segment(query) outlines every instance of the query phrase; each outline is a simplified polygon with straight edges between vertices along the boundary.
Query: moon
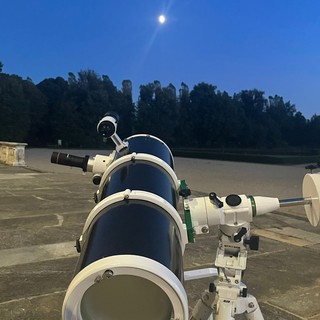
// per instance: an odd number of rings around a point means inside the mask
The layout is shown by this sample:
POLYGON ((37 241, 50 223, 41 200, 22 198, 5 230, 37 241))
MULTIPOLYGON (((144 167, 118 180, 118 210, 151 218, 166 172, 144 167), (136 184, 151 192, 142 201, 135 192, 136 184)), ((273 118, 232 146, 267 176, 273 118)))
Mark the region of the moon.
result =
POLYGON ((166 21, 166 17, 164 15, 160 15, 158 18, 158 20, 160 24, 164 24, 166 21))

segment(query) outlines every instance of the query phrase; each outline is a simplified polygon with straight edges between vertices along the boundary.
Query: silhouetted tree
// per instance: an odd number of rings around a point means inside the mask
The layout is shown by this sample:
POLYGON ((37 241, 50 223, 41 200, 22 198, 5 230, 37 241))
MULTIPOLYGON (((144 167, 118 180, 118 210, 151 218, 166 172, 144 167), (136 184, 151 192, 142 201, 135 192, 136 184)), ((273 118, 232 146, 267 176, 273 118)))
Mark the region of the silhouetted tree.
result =
POLYGON ((47 107, 48 109, 46 97, 42 93, 33 83, 33 82, 27 79, 28 80, 23 81, 24 101, 24 108, 28 110, 30 121, 30 125, 27 137, 28 144, 35 146, 39 146, 46 145, 47 141, 46 130, 47 132, 47 126, 50 121, 47 116, 48 112, 47 107))
POLYGON ((65 102, 68 94, 69 88, 68 82, 61 77, 58 77, 54 79, 52 78, 43 80, 36 86, 42 93, 46 97, 47 103, 46 125, 44 130, 42 130, 43 139, 45 140, 47 144, 53 145, 57 144, 57 140, 62 138, 61 133, 62 135, 64 131, 69 132, 68 128, 61 127, 61 123, 67 115, 63 111, 63 105, 65 102))
POLYGON ((296 112, 291 120, 293 122, 292 127, 292 131, 288 141, 289 145, 296 146, 294 147, 301 146, 307 146, 309 141, 308 134, 307 120, 306 119, 302 114, 301 112, 296 112))
POLYGON ((193 114, 194 130, 193 134, 195 138, 196 146, 208 147, 213 146, 215 141, 217 141, 219 135, 217 126, 220 126, 219 122, 220 118, 219 111, 217 107, 216 86, 209 84, 205 83, 201 83, 194 86, 193 90, 190 93, 191 106, 190 106, 192 114, 193 114))
POLYGON ((233 98, 238 107, 242 109, 244 113, 243 126, 241 137, 241 146, 246 148, 250 148, 265 147, 268 140, 266 126, 266 120, 265 113, 267 100, 264 97, 264 92, 256 89, 251 90, 243 90, 239 93, 234 95, 233 98))
POLYGON ((294 128, 295 130, 294 121, 294 115, 296 111, 295 106, 288 102, 284 102, 283 98, 277 95, 273 96, 275 97, 270 96, 269 99, 267 109, 267 114, 269 118, 273 123, 273 129, 278 131, 280 134, 276 140, 277 145, 273 146, 281 146, 292 145, 294 141, 293 142, 294 128))
POLYGON ((240 91, 231 97, 228 93, 219 91, 216 86, 203 82, 195 85, 190 92, 186 84, 182 83, 177 97, 176 88, 171 84, 163 88, 159 81, 140 86, 140 93, 137 105, 132 102, 132 84, 130 80, 123 81, 121 90, 118 90, 107 75, 100 75, 90 69, 82 70, 76 74, 70 72, 66 80, 61 77, 45 79, 36 86, 29 77, 25 80, 18 76, 2 73, 3 65, 0 61, 0 140, 25 141, 34 146, 57 144, 57 139, 62 139, 65 146, 74 147, 103 147, 102 140, 96 133, 97 122, 107 111, 116 111, 120 117, 118 132, 121 137, 127 137, 134 132, 154 134, 172 146, 220 148, 252 148, 307 147, 320 148, 320 116, 314 115, 310 120, 306 120, 302 113, 297 111, 295 105, 277 95, 265 99, 264 92, 256 89, 240 91))
POLYGON ((315 148, 319 148, 320 144, 320 115, 316 115, 316 114, 311 117, 308 128, 309 133, 308 138, 308 145, 315 148))
POLYGON ((175 134, 178 116, 178 110, 176 98, 175 89, 173 85, 162 88, 159 81, 154 81, 154 83, 150 83, 146 85, 140 86, 140 97, 138 102, 137 111, 136 131, 143 131, 157 136, 161 139, 170 144, 175 143, 175 134))
POLYGON ((177 146, 182 147, 188 147, 195 146, 195 136, 194 138, 195 125, 193 119, 193 115, 191 109, 191 105, 189 88, 186 84, 182 82, 179 91, 179 97, 177 105, 178 111, 178 116, 176 129, 175 136, 175 142, 177 146))
POLYGON ((25 98, 23 88, 23 79, 15 75, 0 74, 0 140, 9 141, 13 141, 24 142, 27 136, 30 126, 30 120, 29 111, 26 107, 25 102, 25 98))

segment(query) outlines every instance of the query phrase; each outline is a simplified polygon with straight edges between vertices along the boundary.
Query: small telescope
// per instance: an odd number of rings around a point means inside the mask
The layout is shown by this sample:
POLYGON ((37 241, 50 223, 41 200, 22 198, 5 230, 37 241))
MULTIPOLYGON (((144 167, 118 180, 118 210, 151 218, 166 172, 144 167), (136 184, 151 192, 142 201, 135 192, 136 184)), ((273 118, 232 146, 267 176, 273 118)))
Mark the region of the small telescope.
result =
POLYGON ((89 214, 83 228, 82 234, 76 242, 76 248, 79 254, 74 277, 67 290, 63 303, 62 318, 68 320, 127 320, 189 320, 187 296, 183 285, 186 280, 208 277, 217 278, 204 293, 194 309, 190 319, 196 320, 213 319, 234 319, 234 315, 245 313, 248 319, 264 319, 256 299, 247 292, 247 288, 241 281, 242 274, 246 267, 248 249, 258 250, 259 238, 250 235, 250 223, 254 216, 274 211, 284 206, 304 205, 310 222, 314 227, 320 223, 320 174, 306 174, 303 184, 303 198, 280 200, 276 198, 236 195, 231 195, 221 198, 213 192, 206 197, 192 198, 186 182, 178 179, 175 173, 173 156, 167 145, 157 137, 145 134, 137 134, 122 140, 117 134, 118 117, 113 113, 107 113, 98 124, 97 131, 104 138, 111 138, 117 147, 110 155, 97 155, 93 158, 87 156, 81 157, 55 152, 51 156, 52 163, 77 167, 93 173, 93 181, 98 187, 94 196, 96 205, 89 214), (183 259, 186 244, 194 242, 195 235, 208 233, 210 228, 215 225, 219 226, 219 241, 214 268, 184 272, 183 259), (185 222, 183 222, 177 210, 179 197, 183 198, 185 222))

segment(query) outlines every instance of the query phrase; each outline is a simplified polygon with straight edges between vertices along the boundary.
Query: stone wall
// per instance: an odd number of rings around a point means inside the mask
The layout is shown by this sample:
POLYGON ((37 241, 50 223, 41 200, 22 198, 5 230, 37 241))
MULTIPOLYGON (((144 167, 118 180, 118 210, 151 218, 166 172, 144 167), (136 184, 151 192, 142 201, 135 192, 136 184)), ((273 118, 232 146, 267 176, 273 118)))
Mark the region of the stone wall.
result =
POLYGON ((0 163, 13 166, 26 166, 25 157, 25 146, 27 146, 27 143, 20 143, 10 142, 0 141, 0 163))

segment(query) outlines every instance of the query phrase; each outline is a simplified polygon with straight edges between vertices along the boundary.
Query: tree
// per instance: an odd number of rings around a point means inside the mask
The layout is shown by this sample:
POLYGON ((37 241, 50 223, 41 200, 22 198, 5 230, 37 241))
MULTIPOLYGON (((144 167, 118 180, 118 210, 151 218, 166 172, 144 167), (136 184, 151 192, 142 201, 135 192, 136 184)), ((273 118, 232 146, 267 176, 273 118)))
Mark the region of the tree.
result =
POLYGON ((287 146, 300 146, 319 147, 320 125, 320 116, 315 115, 308 121, 290 101, 285 102, 281 96, 275 95, 265 99, 263 90, 243 90, 231 96, 226 92, 219 91, 216 86, 202 82, 196 85, 190 92, 186 84, 182 82, 177 99, 176 88, 171 84, 163 88, 158 80, 141 86, 139 98, 136 107, 132 100, 132 84, 130 80, 123 81, 121 90, 118 90, 107 75, 100 75, 89 69, 80 71, 76 75, 70 72, 66 81, 61 77, 45 79, 35 86, 30 77, 25 80, 18 76, 2 73, 3 65, 0 61, 0 140, 25 141, 34 146, 56 144, 58 139, 62 139, 65 146, 74 147, 103 147, 102 139, 96 134, 96 124, 107 111, 116 111, 120 117, 118 133, 123 139, 134 132, 154 134, 172 146, 220 148, 271 148, 287 146))
POLYGON ((122 91, 117 91, 116 95, 115 104, 115 111, 120 115, 120 120, 118 128, 118 132, 121 137, 127 137, 133 134, 133 130, 135 111, 135 106, 132 99, 132 84, 130 80, 124 80, 122 83, 122 91))
MULTIPOLYGON (((56 129, 60 126, 61 119, 64 119, 66 115, 63 115, 61 108, 61 106, 65 101, 68 94, 69 88, 68 82, 61 77, 58 77, 54 79, 52 78, 46 79, 40 82, 37 87, 42 93, 45 96, 47 108, 46 109, 47 114, 45 116, 46 122, 45 127, 42 131, 43 140, 48 144, 53 145, 57 144, 57 140, 62 139, 61 133, 62 132, 56 129)), ((62 128, 62 131, 66 131, 69 132, 68 128, 62 128)))
POLYGON ((308 138, 308 145, 315 148, 319 148, 320 144, 320 115, 316 115, 316 114, 312 116, 308 125, 308 129, 309 133, 308 138))
POLYGON ((303 116, 301 112, 296 112, 291 121, 293 121, 293 129, 290 137, 289 144, 295 146, 301 146, 303 147, 308 145, 309 136, 308 133, 307 121, 305 117, 303 116))
POLYGON ((242 103, 242 107, 245 111, 247 115, 253 118, 257 118, 258 117, 265 111, 267 100, 264 96, 264 92, 257 89, 252 89, 254 90, 243 90, 239 93, 235 95, 235 99, 242 103))
POLYGON ((21 142, 26 142, 30 126, 29 104, 26 101, 26 96, 25 96, 23 79, 15 75, 0 74, 0 93, 1 91, 0 100, 0 140, 4 141, 21 142))
POLYGON ((205 83, 200 83, 197 85, 195 85, 193 89, 190 93, 190 98, 191 104, 190 106, 193 117, 194 127, 193 135, 195 139, 195 142, 198 147, 209 147, 214 145, 216 141, 218 141, 219 130, 217 126, 220 126, 219 122, 220 120, 219 110, 217 108, 216 89, 217 87, 213 85, 205 83))
POLYGON ((134 106, 132 102, 132 96, 117 89, 107 75, 100 76, 94 71, 89 69, 80 71, 77 78, 71 71, 68 75, 68 82, 60 77, 53 79, 47 79, 39 83, 38 87, 47 97, 48 108, 50 123, 47 137, 54 145, 58 139, 63 140, 63 144, 73 147, 104 147, 101 137, 99 137, 96 131, 97 123, 104 114, 109 111, 114 111, 118 113, 121 119, 118 128, 118 132, 120 136, 125 137, 132 134, 132 123, 134 112, 134 106))
POLYGON ((140 86, 140 94, 137 108, 137 112, 135 130, 139 132, 144 132, 155 135, 167 143, 172 144, 175 142, 175 136, 178 114, 177 102, 175 90, 175 87, 171 84, 167 87, 162 88, 159 81, 153 81, 155 82, 140 86))
POLYGON ((280 133, 275 142, 274 147, 284 146, 289 145, 294 145, 293 135, 295 137, 294 115, 296 111, 295 106, 289 102, 291 101, 285 102, 281 96, 275 95, 274 97, 270 96, 268 102, 266 111, 268 118, 272 121, 273 125, 269 127, 271 135, 272 133, 272 129, 275 133, 276 131, 280 133))
POLYGON ((218 138, 218 142, 216 142, 216 145, 223 148, 228 147, 234 147, 238 148, 242 146, 242 139, 245 134, 245 129, 244 125, 246 118, 243 109, 238 107, 234 102, 233 98, 229 96, 227 92, 222 92, 222 93, 218 91, 217 96, 217 102, 219 105, 219 117, 216 117, 218 122, 221 125, 218 127, 219 133, 218 138))
POLYGON ((23 81, 24 103, 24 107, 28 110, 30 121, 30 126, 27 137, 27 142, 34 146, 41 146, 47 144, 46 134, 47 126, 49 121, 47 115, 48 114, 47 107, 47 101, 45 97, 39 89, 32 82, 27 79, 23 81))
POLYGON ((182 147, 195 146, 194 127, 193 115, 191 111, 191 104, 189 88, 183 81, 179 90, 179 98, 177 106, 178 110, 178 116, 176 129, 175 136, 175 141, 177 146, 182 147))
POLYGON ((243 90, 239 93, 234 95, 233 99, 238 106, 238 108, 242 109, 244 113, 243 125, 243 129, 241 137, 241 146, 247 148, 259 148, 267 146, 268 142, 267 124, 266 113, 265 115, 267 101, 264 96, 264 92, 257 89, 251 90, 243 90))

